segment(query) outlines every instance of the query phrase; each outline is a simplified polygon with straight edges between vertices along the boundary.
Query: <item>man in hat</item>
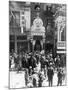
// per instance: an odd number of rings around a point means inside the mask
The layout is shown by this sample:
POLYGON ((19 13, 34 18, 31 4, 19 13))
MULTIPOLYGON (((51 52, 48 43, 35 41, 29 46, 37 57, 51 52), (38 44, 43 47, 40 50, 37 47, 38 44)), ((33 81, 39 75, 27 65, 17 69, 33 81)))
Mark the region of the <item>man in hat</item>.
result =
POLYGON ((41 71, 45 69, 45 65, 43 56, 42 55, 40 59, 41 67, 41 71))
POLYGON ((58 76, 58 81, 57 86, 61 85, 60 86, 62 85, 62 81, 63 73, 62 68, 59 68, 58 71, 57 78, 58 76))
POLYGON ((51 64, 53 63, 51 63, 48 69, 47 74, 48 78, 49 86, 52 86, 53 82, 53 78, 54 72, 52 65, 51 64))
POLYGON ((55 61, 55 65, 58 69, 61 65, 61 61, 59 55, 57 55, 57 57, 55 61))

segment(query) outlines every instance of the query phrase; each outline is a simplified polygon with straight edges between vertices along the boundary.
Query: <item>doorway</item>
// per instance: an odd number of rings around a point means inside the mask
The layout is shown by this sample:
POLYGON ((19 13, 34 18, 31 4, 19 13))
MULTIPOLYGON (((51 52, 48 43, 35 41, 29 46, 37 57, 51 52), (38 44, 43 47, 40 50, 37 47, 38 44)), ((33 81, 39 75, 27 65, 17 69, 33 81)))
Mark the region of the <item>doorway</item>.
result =
POLYGON ((34 51, 41 51, 42 47, 41 49, 41 45, 40 40, 36 40, 35 46, 34 47, 34 51))
POLYGON ((9 47, 10 53, 14 52, 15 48, 15 42, 10 42, 10 46, 9 47))
POLYGON ((45 49, 46 53, 52 52, 53 54, 53 44, 49 43, 48 42, 45 46, 45 49))

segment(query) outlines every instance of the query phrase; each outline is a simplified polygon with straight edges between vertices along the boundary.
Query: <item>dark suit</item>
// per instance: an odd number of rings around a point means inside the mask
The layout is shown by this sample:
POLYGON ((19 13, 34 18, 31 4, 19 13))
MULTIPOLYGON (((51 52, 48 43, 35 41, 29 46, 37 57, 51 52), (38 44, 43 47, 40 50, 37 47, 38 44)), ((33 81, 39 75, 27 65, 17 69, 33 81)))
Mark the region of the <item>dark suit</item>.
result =
POLYGON ((49 86, 52 86, 53 81, 53 77, 54 73, 53 69, 49 67, 48 70, 47 74, 48 76, 49 86))

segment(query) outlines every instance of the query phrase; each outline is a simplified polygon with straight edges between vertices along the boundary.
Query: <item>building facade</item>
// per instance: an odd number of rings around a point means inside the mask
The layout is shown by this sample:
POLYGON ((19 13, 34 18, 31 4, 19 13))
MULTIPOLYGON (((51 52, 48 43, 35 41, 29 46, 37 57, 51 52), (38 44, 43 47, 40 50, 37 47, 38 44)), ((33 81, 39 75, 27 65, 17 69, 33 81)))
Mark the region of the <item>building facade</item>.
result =
MULTIPOLYGON (((14 49, 14 52, 20 53, 18 52, 23 51, 27 52, 26 51, 30 52, 38 50, 41 51, 41 50, 45 50, 45 54, 46 53, 51 51, 55 57, 56 53, 60 53, 61 52, 57 50, 63 49, 67 50, 64 48, 66 48, 65 43, 66 43, 64 34, 66 30, 65 25, 66 25, 65 21, 65 17, 64 16, 62 20, 61 18, 63 17, 60 18, 60 16, 61 11, 58 11, 57 8, 62 5, 52 4, 41 3, 37 3, 31 2, 33 3, 27 2, 21 2, 13 1, 9 1, 9 34, 10 32, 9 36, 10 42, 9 41, 10 45, 10 51, 11 53, 14 49), (62 26, 63 26, 61 32, 59 28, 61 21, 60 23, 58 19, 59 18, 63 21, 61 22, 64 23, 62 26)), ((66 10, 63 10, 63 14, 65 13, 64 11, 66 10)), ((65 50, 64 53, 66 53, 65 50)), ((62 6, 64 6, 63 4, 62 6)))
POLYGON ((57 34, 58 32, 57 37, 57 53, 62 53, 60 54, 66 53, 66 5, 61 5, 63 6, 60 6, 57 10, 55 18, 55 22, 57 29, 57 34))
POLYGON ((29 3, 21 2, 23 3, 19 2, 11 1, 9 3, 9 12, 10 16, 9 14, 10 18, 9 26, 10 32, 9 30, 10 35, 9 33, 10 43, 10 52, 15 51, 13 52, 18 52, 19 54, 20 50, 27 51, 28 51, 29 41, 28 39, 30 30, 30 4, 29 3))

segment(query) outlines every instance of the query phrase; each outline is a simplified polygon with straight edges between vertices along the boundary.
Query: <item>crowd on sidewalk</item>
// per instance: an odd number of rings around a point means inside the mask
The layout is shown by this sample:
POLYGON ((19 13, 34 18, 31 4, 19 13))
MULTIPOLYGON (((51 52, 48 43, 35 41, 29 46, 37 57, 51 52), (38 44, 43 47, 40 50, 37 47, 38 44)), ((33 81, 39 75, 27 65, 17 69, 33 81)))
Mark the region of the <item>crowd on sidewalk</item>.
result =
POLYGON ((53 86, 53 78, 55 71, 57 74, 57 79, 58 77, 57 86, 61 85, 60 86, 62 85, 62 81, 65 79, 65 75, 66 75, 64 71, 65 66, 66 68, 66 64, 65 60, 62 60, 62 59, 58 54, 54 59, 52 53, 50 52, 45 55, 45 53, 41 53, 40 51, 36 51, 34 52, 28 52, 30 53, 26 52, 21 52, 18 54, 14 52, 10 54, 9 61, 9 67, 10 71, 12 70, 17 71, 18 74, 20 71, 25 71, 25 83, 27 87, 42 87, 43 85, 42 86, 43 81, 47 78, 47 80, 49 84, 49 86, 53 86))

